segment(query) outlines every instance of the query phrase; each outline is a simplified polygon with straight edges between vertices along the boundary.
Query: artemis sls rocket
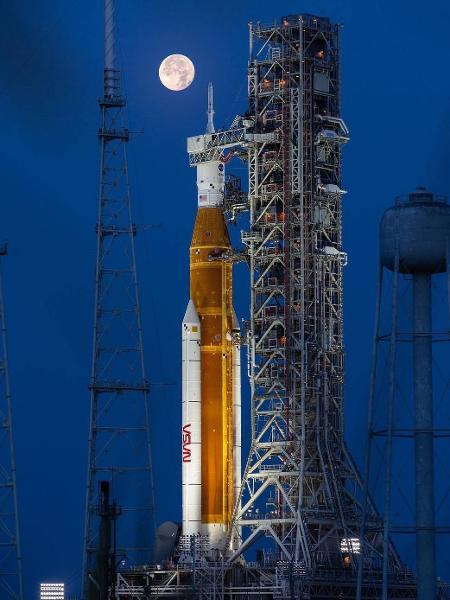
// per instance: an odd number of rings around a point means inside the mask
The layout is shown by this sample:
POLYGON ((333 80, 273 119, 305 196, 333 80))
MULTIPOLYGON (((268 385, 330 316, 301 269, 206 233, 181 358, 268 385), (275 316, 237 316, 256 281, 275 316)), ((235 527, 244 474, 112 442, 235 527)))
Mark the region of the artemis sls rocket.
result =
MULTIPOLYGON (((183 535, 199 534, 209 536, 210 547, 226 552, 227 539, 232 544, 230 530, 232 517, 240 486, 241 474, 241 413, 239 325, 232 304, 232 266, 229 256, 231 245, 223 211, 225 166, 223 162, 216 160, 197 164, 198 207, 190 249, 190 298, 182 325, 182 453, 183 535)), ((208 92, 208 118, 207 135, 214 133, 211 83, 208 92)))

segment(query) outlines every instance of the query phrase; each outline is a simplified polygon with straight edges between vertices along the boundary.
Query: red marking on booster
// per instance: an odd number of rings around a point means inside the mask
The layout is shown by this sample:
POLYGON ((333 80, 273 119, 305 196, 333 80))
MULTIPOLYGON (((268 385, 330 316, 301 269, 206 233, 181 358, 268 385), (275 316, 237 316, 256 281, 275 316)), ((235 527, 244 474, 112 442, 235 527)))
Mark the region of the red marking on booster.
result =
POLYGON ((182 429, 183 433, 182 433, 183 461, 185 463, 191 463, 191 451, 190 447, 191 443, 191 433, 190 429, 191 427, 191 423, 184 425, 182 429))

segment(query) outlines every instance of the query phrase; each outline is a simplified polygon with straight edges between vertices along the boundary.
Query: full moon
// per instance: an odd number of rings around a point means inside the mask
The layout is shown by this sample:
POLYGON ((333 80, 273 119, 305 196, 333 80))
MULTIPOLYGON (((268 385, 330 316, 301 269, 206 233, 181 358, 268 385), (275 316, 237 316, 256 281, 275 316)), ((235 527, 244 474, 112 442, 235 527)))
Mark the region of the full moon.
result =
POLYGON ((159 75, 161 83, 167 88, 173 91, 181 91, 187 88, 193 81, 195 74, 195 69, 191 60, 187 57, 181 54, 172 54, 165 58, 160 65, 159 70, 159 75))

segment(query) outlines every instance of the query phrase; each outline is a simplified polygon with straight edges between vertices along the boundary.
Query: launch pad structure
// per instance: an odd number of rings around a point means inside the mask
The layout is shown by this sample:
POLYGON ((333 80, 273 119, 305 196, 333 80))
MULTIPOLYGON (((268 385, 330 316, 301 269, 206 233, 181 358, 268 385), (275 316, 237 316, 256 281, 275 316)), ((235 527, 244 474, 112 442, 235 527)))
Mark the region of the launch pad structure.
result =
MULTIPOLYGON (((347 259, 342 244, 342 211, 341 148, 349 139, 349 132, 340 114, 339 45, 340 26, 326 18, 309 15, 290 15, 271 25, 250 24, 250 53, 248 73, 249 106, 245 115, 236 117, 228 130, 213 132, 187 139, 191 167, 218 161, 226 163, 234 156, 248 163, 248 193, 242 191, 235 177, 225 183, 224 211, 230 221, 235 221, 241 212, 248 212, 249 226, 241 235, 244 249, 219 258, 231 262, 246 259, 250 274, 250 316, 242 342, 248 346, 248 371, 251 389, 251 446, 224 551, 212 556, 207 535, 181 536, 176 557, 156 567, 144 567, 118 573, 115 593, 118 598, 194 598, 335 599, 416 598, 415 577, 402 563, 392 542, 383 540, 383 522, 369 497, 366 505, 363 483, 343 439, 344 346, 343 341, 343 270, 347 259), (361 516, 364 508, 365 520, 361 539, 361 516)), ((447 588, 440 587, 439 598, 449 598, 447 588)))

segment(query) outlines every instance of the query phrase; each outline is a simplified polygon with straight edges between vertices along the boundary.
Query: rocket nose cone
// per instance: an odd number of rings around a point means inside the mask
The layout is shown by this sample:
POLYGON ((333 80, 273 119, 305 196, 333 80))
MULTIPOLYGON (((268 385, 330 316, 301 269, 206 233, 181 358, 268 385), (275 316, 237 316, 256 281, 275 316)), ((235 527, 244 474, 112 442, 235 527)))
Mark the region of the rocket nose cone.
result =
POLYGON ((191 298, 188 303, 186 311, 183 320, 183 324, 187 324, 187 323, 191 324, 200 325, 200 320, 197 311, 193 302, 191 298))

